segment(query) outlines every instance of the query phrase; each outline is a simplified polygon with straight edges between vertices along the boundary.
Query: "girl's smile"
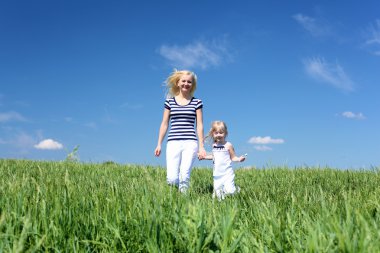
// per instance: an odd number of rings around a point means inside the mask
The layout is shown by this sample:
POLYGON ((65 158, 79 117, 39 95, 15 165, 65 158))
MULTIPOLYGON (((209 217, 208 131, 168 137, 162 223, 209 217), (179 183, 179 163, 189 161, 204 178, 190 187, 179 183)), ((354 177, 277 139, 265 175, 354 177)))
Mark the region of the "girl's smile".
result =
POLYGON ((192 75, 182 75, 181 79, 178 81, 178 85, 179 87, 182 92, 190 92, 192 88, 193 83, 193 79, 192 75))
POLYGON ((225 141, 225 132, 221 131, 214 131, 213 134, 213 139, 216 141, 214 142, 220 143, 225 141))

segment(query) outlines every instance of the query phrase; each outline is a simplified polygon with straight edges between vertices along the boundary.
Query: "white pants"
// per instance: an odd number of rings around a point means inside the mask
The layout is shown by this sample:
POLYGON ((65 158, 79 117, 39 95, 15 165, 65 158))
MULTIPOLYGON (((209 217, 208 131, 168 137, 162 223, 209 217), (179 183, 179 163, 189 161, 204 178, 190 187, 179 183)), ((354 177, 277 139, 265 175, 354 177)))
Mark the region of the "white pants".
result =
POLYGON ((198 150, 198 145, 197 141, 191 140, 175 140, 167 142, 166 154, 167 170, 167 183, 179 187, 180 191, 186 191, 189 186, 190 176, 191 171, 193 163, 196 157, 198 150))

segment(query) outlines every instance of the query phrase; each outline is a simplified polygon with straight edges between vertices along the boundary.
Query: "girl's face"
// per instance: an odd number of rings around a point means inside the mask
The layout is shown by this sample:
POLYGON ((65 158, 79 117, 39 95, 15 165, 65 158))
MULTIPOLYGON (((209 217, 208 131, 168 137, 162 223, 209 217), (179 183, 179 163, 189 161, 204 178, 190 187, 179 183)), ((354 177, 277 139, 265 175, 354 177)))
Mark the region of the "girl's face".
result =
POLYGON ((219 129, 217 129, 213 131, 213 138, 215 142, 224 142, 225 140, 226 134, 223 130, 219 129))
POLYGON ((190 74, 183 74, 178 82, 178 84, 180 91, 181 92, 186 94, 191 93, 193 85, 193 76, 190 74))

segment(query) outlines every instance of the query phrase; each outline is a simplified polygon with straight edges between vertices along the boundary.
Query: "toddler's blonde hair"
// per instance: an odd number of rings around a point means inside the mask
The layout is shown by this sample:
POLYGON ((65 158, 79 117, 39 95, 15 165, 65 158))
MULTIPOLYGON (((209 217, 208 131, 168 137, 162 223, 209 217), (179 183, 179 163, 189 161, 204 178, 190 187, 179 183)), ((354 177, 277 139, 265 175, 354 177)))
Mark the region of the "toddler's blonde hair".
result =
POLYGON ((216 131, 221 131, 225 133, 225 137, 226 136, 228 135, 228 131, 226 123, 222 121, 214 121, 211 123, 211 127, 208 133, 205 138, 205 140, 212 140, 213 144, 215 141, 213 137, 213 133, 216 131))

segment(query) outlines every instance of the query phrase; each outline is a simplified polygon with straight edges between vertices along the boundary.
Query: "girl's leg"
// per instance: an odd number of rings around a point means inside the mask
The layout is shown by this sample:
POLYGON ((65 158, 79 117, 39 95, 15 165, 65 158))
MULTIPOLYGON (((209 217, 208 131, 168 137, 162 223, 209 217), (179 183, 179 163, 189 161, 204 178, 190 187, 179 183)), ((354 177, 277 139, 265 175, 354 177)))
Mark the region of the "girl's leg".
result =
POLYGON ((167 142, 166 153, 167 173, 167 183, 170 185, 177 186, 178 188, 179 184, 179 166, 181 162, 181 145, 180 141, 169 141, 167 142))
POLYGON ((223 185, 223 176, 213 176, 213 181, 214 179, 213 185, 214 189, 213 194, 213 198, 215 198, 215 197, 220 201, 224 199, 225 198, 224 194, 223 185))
POLYGON ((230 171, 226 176, 225 174, 224 181, 224 190, 225 194, 234 194, 236 191, 236 187, 234 181, 235 175, 233 171, 230 171))
POLYGON ((182 192, 186 192, 189 186, 190 177, 192 166, 197 154, 198 150, 198 145, 196 141, 183 141, 183 146, 182 157, 180 166, 179 185, 179 190, 182 192))

